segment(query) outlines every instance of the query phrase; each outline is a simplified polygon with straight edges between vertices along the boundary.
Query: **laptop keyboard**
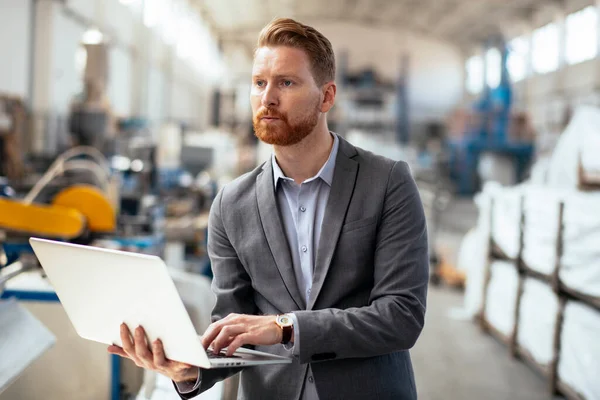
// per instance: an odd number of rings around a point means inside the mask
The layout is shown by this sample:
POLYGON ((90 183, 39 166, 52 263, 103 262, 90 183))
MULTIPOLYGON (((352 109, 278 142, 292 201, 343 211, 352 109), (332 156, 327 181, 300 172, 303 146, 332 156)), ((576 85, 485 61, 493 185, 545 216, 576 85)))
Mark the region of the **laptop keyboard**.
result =
POLYGON ((235 355, 229 356, 227 356, 225 351, 223 350, 222 349, 220 353, 214 353, 212 349, 207 349, 206 351, 207 357, 213 359, 232 358, 242 358, 240 357, 235 355))

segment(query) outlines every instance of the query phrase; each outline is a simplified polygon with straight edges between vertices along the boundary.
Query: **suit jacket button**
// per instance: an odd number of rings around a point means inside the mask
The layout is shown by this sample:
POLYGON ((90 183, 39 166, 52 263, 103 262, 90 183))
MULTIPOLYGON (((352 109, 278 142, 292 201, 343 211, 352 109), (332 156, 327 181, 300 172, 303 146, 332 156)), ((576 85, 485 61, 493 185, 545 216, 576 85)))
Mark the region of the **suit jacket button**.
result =
POLYGON ((314 379, 311 375, 310 377, 309 375, 308 380, 310 383, 314 383, 314 379))

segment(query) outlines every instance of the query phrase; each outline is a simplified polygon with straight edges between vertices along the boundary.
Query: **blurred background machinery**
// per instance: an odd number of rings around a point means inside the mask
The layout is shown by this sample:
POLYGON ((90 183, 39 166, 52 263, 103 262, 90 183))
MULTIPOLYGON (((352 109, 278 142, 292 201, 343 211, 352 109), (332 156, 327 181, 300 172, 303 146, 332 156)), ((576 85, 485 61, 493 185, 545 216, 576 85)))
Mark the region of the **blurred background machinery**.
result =
POLYGON ((500 68, 500 83, 492 89, 487 83, 485 74, 483 74, 483 92, 473 107, 473 125, 460 127, 466 131, 455 139, 450 139, 448 143, 450 156, 450 175, 456 186, 459 195, 472 195, 480 190, 482 181, 499 181, 504 184, 512 184, 523 181, 530 166, 534 152, 533 138, 527 136, 526 115, 515 114, 512 109, 513 103, 513 91, 507 64, 510 50, 504 39, 489 39, 486 49, 495 48, 501 49, 500 68))

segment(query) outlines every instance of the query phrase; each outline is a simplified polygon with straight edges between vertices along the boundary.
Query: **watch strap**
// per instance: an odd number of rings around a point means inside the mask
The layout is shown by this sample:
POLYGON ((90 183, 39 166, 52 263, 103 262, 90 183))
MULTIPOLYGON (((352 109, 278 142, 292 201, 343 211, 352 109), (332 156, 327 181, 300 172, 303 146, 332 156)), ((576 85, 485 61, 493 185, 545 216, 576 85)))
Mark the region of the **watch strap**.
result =
POLYGON ((285 344, 283 345, 290 343, 292 337, 293 331, 293 326, 286 326, 282 327, 282 339, 281 344, 285 344))

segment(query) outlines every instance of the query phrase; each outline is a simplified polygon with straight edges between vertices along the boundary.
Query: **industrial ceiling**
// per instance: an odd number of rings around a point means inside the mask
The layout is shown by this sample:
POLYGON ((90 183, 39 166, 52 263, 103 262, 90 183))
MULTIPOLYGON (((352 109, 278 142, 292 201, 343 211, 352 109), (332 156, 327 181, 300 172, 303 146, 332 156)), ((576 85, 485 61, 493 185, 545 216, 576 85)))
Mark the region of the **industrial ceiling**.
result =
POLYGON ((464 48, 481 43, 492 35, 502 33, 532 24, 536 13, 543 11, 564 9, 569 2, 584 3, 586 0, 337 0, 193 0, 197 8, 210 23, 224 41, 238 41, 253 45, 259 30, 275 16, 288 16, 309 24, 315 24, 327 22, 345 22, 373 26, 399 28, 439 39, 464 48))

